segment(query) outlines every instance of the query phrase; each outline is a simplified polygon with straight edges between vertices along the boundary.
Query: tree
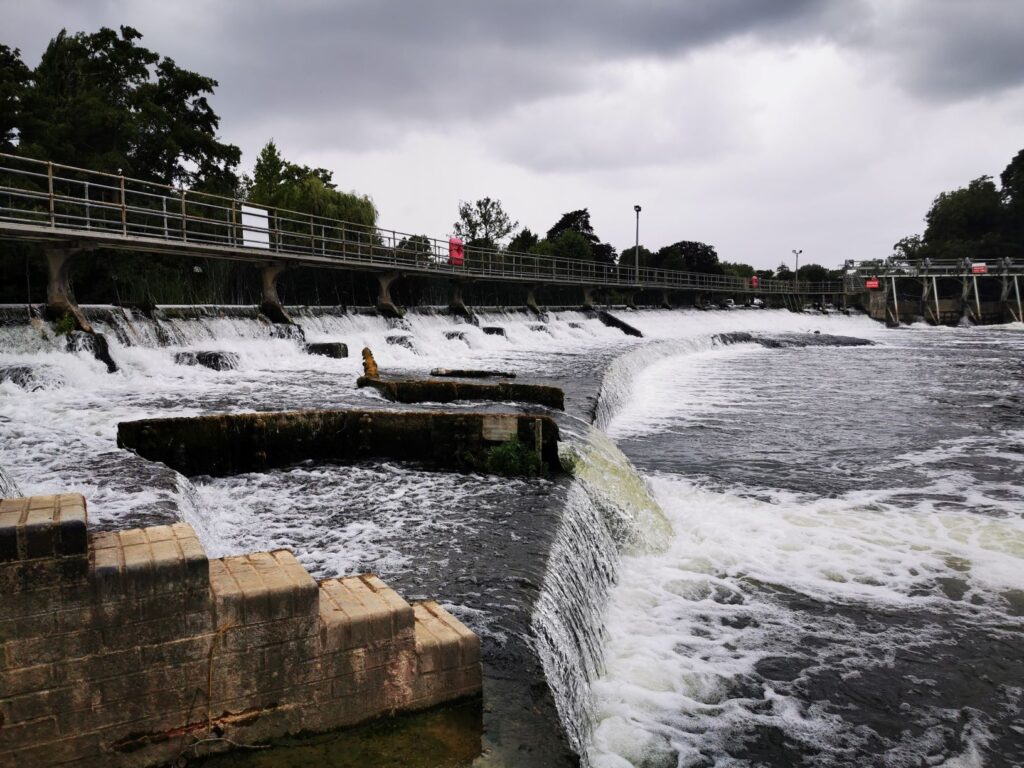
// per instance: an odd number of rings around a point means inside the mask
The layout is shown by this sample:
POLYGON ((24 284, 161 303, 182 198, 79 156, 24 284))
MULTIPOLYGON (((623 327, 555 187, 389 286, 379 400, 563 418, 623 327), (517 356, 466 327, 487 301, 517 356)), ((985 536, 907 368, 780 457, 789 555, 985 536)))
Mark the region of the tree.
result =
POLYGON ((721 264, 724 274, 734 276, 748 278, 754 276, 755 272, 754 268, 750 265, 742 263, 722 262, 721 264))
POLYGON ((20 116, 25 89, 30 77, 30 72, 21 59, 19 49, 12 49, 0 43, 0 151, 11 152, 15 150, 15 143, 18 138, 18 129, 21 123, 20 116))
POLYGON ((798 276, 801 281, 814 283, 825 282, 831 279, 832 275, 830 270, 818 264, 806 264, 799 267, 798 276))
POLYGON ((368 196, 337 191, 332 172, 322 168, 313 168, 292 163, 284 159, 272 139, 262 149, 257 159, 252 178, 243 179, 242 187, 248 200, 259 205, 299 212, 360 225, 361 229, 370 230, 376 226, 377 210, 368 196))
POLYGON ((241 157, 238 147, 218 141, 219 118, 206 100, 218 83, 213 79, 178 67, 174 61, 137 44, 143 35, 132 27, 122 26, 119 32, 104 27, 94 34, 61 32, 51 40, 24 91, 20 113, 19 153, 100 171, 129 175, 170 185, 175 184, 221 192, 232 192, 237 184, 235 169, 241 157))
POLYGON ((588 261, 593 260, 592 245, 582 234, 573 230, 564 230, 553 240, 549 240, 552 244, 552 254, 558 258, 588 261))
POLYGON ((713 246, 695 241, 680 241, 671 245, 663 247, 654 255, 653 266, 665 269, 671 269, 721 275, 725 273, 719 261, 717 254, 713 246))
POLYGON ((528 228, 524 228, 508 243, 507 250, 514 253, 528 253, 539 241, 539 237, 528 228))
POLYGON ((938 194, 926 216, 926 228, 923 239, 926 247, 925 255, 943 258, 958 258, 967 257, 979 259, 998 258, 1002 249, 1000 245, 1003 213, 1002 196, 989 176, 982 176, 970 182, 967 187, 938 194))
MULTIPOLYGON (((635 245, 623 249, 617 263, 621 266, 635 267, 636 262, 635 259, 637 248, 635 245)), ((641 267, 651 266, 653 253, 641 244, 639 247, 639 259, 641 267)))
POLYGON ((913 261, 922 257, 922 251, 923 245, 922 238, 918 235, 911 235, 902 238, 893 245, 894 256, 900 259, 908 261, 913 261))
POLYGON ((565 213, 547 232, 546 239, 553 243, 557 243, 564 232, 574 232, 580 235, 589 245, 587 258, 602 263, 610 265, 615 264, 616 254, 614 248, 609 244, 601 242, 593 230, 588 209, 584 208, 565 213))
POLYGON ((459 219, 453 226, 455 234, 472 247, 485 248, 496 248, 518 228, 518 222, 512 221, 504 210, 500 201, 485 196, 474 203, 459 202, 459 219))
POLYGON ((1015 156, 1000 175, 1001 187, 1001 196, 1004 208, 1002 233, 1004 239, 1008 244, 1008 254, 1015 259, 1024 257, 1024 148, 1015 156))

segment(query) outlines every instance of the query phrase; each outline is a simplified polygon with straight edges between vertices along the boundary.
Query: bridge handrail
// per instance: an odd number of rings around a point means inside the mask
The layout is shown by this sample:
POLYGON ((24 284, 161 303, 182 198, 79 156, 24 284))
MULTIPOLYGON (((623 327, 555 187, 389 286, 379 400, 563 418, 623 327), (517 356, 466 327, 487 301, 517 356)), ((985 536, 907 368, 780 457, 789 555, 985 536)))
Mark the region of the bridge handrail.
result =
POLYGON ((463 265, 449 264, 449 241, 281 208, 262 206, 237 198, 0 152, 0 221, 88 233, 120 234, 127 241, 119 247, 130 247, 133 237, 143 252, 153 241, 182 243, 226 249, 249 256, 277 254, 309 259, 315 263, 343 262, 457 276, 617 286, 766 293, 839 294, 842 283, 762 279, 756 288, 744 277, 612 264, 466 245, 463 265), (247 225, 242 222, 243 205, 266 211, 268 227, 247 225))

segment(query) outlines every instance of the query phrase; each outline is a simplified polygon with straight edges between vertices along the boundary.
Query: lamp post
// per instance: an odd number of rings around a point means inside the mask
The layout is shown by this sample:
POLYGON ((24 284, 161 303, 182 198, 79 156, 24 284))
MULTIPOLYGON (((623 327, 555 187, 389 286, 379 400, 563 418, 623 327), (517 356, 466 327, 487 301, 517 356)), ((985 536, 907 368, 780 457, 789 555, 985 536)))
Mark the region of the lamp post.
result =
POLYGON ((794 287, 794 291, 798 291, 798 280, 799 262, 799 258, 802 253, 802 249, 798 250, 793 248, 792 252, 795 257, 794 287))
POLYGON ((639 248, 639 217, 641 210, 641 205, 634 205, 634 210, 636 214, 636 224, 635 259, 635 275, 637 286, 640 282, 639 248))

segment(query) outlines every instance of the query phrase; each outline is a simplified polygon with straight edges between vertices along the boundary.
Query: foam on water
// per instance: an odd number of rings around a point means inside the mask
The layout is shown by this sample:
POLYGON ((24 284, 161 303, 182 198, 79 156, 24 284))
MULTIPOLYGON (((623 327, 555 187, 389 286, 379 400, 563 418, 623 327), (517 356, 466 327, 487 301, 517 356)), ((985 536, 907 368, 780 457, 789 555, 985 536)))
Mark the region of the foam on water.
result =
MULTIPOLYGON (((979 765, 1003 717, 1021 718, 1019 687, 992 681, 992 693, 969 694, 979 675, 972 660, 1020 634, 1024 576, 1023 430, 978 428, 973 435, 943 437, 930 446, 886 454, 891 446, 881 442, 877 468, 866 461, 855 487, 827 494, 756 485, 757 473, 746 483, 668 471, 650 471, 647 480, 675 533, 664 552, 624 553, 607 607, 603 674, 592 682, 592 726, 585 756, 592 766, 705 766, 800 760, 806 754, 818 765, 845 765, 872 760, 884 765, 979 765), (924 691, 953 690, 953 702, 933 692, 914 705, 883 701, 916 664, 907 653, 951 657, 950 662, 917 664, 932 677, 916 681, 924 691), (964 682, 951 684, 937 678, 955 672, 964 682), (880 695, 878 705, 858 698, 880 695)), ((614 407, 603 411, 610 434, 618 439, 676 441, 707 428, 723 430, 743 441, 742 418, 753 409, 788 411, 804 397, 823 397, 816 384, 803 379, 790 391, 779 372, 780 401, 774 403, 762 378, 776 352, 745 344, 717 350, 695 344, 688 348, 666 345, 672 356, 659 359, 646 348, 629 353, 612 367, 632 357, 643 372, 609 390, 614 407), (764 367, 749 365, 767 355, 764 367)), ((895 335, 890 339, 921 355, 921 339, 895 335)), ((969 394, 1002 403, 999 378, 993 391, 969 394)), ((946 389, 927 381, 916 384, 941 400, 946 389)), ((892 431, 884 419, 864 428, 892 431)), ((972 338, 954 341, 975 349, 972 338)), ((970 363, 984 366, 983 354, 970 363)))

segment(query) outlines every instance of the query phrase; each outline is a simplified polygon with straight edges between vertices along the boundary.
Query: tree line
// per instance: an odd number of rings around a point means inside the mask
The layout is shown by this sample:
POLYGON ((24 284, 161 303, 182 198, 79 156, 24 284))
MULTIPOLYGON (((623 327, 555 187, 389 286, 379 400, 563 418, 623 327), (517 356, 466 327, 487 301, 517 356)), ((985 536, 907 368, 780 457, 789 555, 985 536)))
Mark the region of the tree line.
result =
POLYGON ((1010 160, 1000 175, 998 188, 992 176, 984 175, 976 178, 963 187, 941 193, 935 197, 924 219, 926 225, 923 233, 903 237, 893 245, 893 256, 905 260, 946 259, 997 262, 1007 259, 1019 264, 1024 260, 1024 148, 1010 160))
MULTIPOLYGON (((0 151, 187 189, 236 197, 261 206, 292 210, 355 223, 370 231, 377 225, 378 211, 368 195, 340 190, 330 170, 297 164, 285 159, 272 139, 260 150, 251 175, 240 173, 241 149, 219 137, 220 119, 210 101, 218 84, 214 78, 182 68, 174 60, 144 47, 140 31, 125 25, 116 30, 105 27, 94 33, 60 31, 48 44, 35 68, 26 65, 19 50, 0 43, 0 151)), ((632 266, 638 253, 641 266, 743 276, 793 277, 787 266, 759 271, 748 265, 720 261, 714 246, 684 239, 656 250, 624 248, 621 254, 595 234, 587 207, 567 212, 541 234, 513 222, 497 199, 486 197, 472 203, 460 202, 454 232, 466 241, 468 252, 482 248, 632 266)), ((251 265, 152 255, 143 260, 124 253, 101 251, 82 257, 73 274, 79 301, 147 304, 184 302, 213 303, 255 303, 257 286, 251 265)), ((281 290, 286 300, 298 302, 360 302, 373 288, 362 279, 322 270, 303 270, 289 276, 281 290)), ((41 259, 31 258, 37 245, 10 245, 0 252, 0 301, 39 300, 47 276, 41 259)), ((402 238, 397 247, 429 257, 433 243, 425 234, 402 238)), ((801 280, 828 279, 829 271, 810 263, 800 268, 801 280)))

